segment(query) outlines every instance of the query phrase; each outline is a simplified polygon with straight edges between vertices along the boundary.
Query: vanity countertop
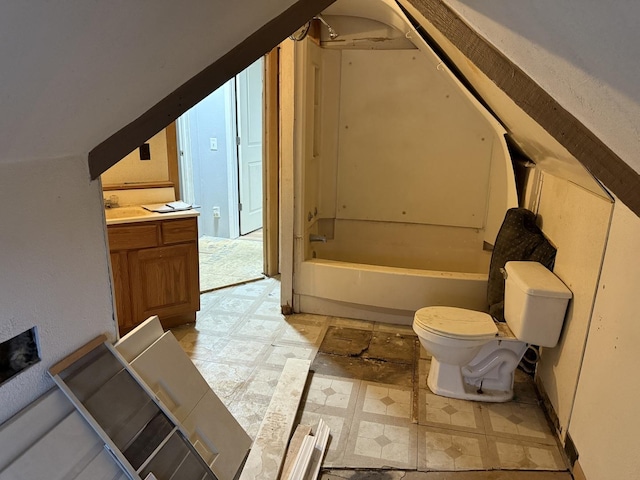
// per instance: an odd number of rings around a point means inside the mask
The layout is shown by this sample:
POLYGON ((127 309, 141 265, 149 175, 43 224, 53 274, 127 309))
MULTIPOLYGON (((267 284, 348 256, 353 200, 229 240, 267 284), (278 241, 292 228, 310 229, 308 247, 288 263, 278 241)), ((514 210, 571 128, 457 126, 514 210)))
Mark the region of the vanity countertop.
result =
POLYGON ((124 207, 106 208, 105 210, 106 225, 114 225, 140 222, 164 220, 194 217, 199 216, 199 212, 194 209, 163 213, 154 212, 147 210, 140 206, 128 206, 124 207))

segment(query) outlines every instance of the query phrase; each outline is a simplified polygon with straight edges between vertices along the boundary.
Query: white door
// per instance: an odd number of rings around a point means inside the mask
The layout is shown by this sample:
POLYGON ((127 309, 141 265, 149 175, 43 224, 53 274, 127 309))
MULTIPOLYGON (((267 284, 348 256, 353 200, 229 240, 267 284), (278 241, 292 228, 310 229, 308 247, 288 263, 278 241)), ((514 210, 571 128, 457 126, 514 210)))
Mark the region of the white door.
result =
POLYGON ((263 152, 262 148, 263 92, 263 58, 260 59, 236 76, 237 100, 238 151, 239 174, 240 234, 243 235, 258 229, 262 228, 262 205, 263 201, 262 188, 262 160, 263 152))

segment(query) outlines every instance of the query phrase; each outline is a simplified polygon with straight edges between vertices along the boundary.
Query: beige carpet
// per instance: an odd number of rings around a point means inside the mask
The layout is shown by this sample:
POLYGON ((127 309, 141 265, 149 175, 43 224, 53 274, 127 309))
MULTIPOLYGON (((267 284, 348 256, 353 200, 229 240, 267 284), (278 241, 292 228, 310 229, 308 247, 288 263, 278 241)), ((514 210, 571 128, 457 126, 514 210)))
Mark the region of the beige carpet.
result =
POLYGON ((231 240, 222 238, 204 236, 199 238, 200 286, 200 291, 205 292, 228 286, 264 278, 263 272, 263 246, 261 236, 254 233, 249 236, 231 240))

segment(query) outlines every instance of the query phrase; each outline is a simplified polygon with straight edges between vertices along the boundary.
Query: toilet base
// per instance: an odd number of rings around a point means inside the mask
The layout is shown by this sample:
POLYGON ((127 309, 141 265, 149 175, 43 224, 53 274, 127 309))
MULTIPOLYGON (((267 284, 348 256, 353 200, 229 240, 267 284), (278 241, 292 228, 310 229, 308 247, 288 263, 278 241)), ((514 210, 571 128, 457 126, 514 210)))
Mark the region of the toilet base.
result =
POLYGON ((432 357, 431 364, 427 380, 427 385, 434 394, 451 398, 475 401, 492 402, 505 402, 510 401, 513 397, 513 388, 506 391, 500 390, 494 390, 485 388, 479 389, 477 386, 468 384, 464 381, 460 366, 440 363, 436 358, 432 357))

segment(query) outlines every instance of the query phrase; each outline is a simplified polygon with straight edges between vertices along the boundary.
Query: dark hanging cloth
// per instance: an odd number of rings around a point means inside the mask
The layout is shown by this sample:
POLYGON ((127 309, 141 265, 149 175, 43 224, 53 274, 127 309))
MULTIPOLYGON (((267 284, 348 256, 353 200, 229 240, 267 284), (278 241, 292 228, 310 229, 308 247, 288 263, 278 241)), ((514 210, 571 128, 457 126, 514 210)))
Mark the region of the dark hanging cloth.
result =
POLYGON ((546 239, 536 224, 536 217, 534 213, 524 208, 512 208, 507 211, 502 225, 497 236, 492 254, 490 266, 487 293, 487 298, 489 306, 489 312, 496 320, 504 322, 504 301, 505 281, 501 271, 508 261, 536 261, 542 264, 550 270, 553 270, 556 250, 546 239))

